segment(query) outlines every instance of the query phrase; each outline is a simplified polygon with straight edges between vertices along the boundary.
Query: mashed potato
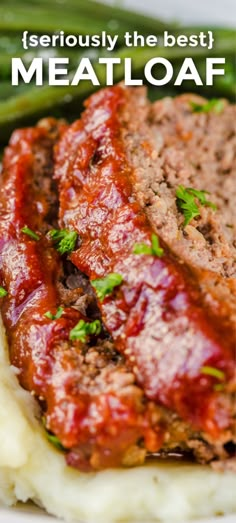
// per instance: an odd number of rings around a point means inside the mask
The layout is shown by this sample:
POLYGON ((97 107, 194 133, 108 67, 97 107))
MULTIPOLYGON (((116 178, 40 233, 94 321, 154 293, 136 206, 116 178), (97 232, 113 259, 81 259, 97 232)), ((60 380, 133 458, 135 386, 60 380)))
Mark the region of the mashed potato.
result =
POLYGON ((66 519, 101 522, 110 521, 148 521, 182 521, 187 519, 225 513, 226 514, 236 512, 236 475, 231 472, 215 472, 209 467, 193 465, 158 463, 132 469, 111 470, 97 473, 83 474, 66 466, 63 456, 48 443, 37 420, 37 406, 30 394, 22 390, 18 384, 14 368, 9 365, 3 327, 0 319, 0 501, 10 506, 18 500, 25 501, 31 499, 46 509, 50 513, 66 519))

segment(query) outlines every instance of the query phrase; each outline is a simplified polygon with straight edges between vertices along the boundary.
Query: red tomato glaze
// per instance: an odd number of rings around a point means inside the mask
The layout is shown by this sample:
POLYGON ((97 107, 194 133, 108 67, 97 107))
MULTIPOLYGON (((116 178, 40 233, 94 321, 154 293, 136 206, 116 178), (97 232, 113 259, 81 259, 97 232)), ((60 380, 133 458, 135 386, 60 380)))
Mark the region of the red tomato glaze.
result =
MULTIPOLYGON (((70 342, 69 337, 70 331, 81 318, 87 320, 74 308, 65 306, 62 317, 53 321, 45 317, 47 310, 55 314, 58 306, 62 306, 56 285, 62 275, 62 264, 59 256, 44 234, 48 228, 47 217, 50 210, 48 182, 52 173, 52 169, 45 184, 35 176, 40 156, 42 162, 46 141, 52 155, 54 140, 50 138, 50 128, 57 124, 49 119, 48 125, 15 132, 5 153, 0 184, 0 283, 8 292, 7 296, 0 300, 2 314, 8 337, 11 363, 19 369, 19 382, 39 399, 46 419, 47 428, 53 432, 68 451, 67 456, 68 463, 83 470, 109 467, 121 464, 125 452, 141 438, 145 438, 147 447, 149 439, 155 438, 155 450, 160 447, 162 440, 162 432, 155 434, 149 423, 150 409, 144 412, 144 404, 141 391, 134 395, 132 388, 120 386, 113 377, 116 371, 125 378, 126 369, 120 364, 115 367, 107 356, 107 365, 110 370, 105 377, 101 374, 99 384, 96 388, 96 377, 99 373, 99 367, 94 370, 94 384, 91 379, 90 362, 86 363, 84 354, 89 350, 81 341, 70 342), (39 235, 40 239, 36 241, 21 231, 25 225, 39 235), (91 381, 86 387, 86 371, 91 381)), ((59 133, 65 128, 59 126, 59 133)))

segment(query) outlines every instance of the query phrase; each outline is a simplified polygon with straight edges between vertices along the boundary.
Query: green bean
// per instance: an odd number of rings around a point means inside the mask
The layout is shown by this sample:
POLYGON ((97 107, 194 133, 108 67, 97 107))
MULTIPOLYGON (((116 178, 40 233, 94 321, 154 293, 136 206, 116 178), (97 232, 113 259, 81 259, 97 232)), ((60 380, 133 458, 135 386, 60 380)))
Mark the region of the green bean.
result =
POLYGON ((13 97, 17 95, 18 96, 24 92, 24 93, 28 91, 33 88, 28 84, 20 84, 18 87, 10 85, 8 81, 1 81, 0 84, 0 101, 3 100, 13 97))
MULTIPOLYGON (((121 7, 109 5, 91 0, 50 0, 50 7, 54 7, 58 13, 62 16, 62 22, 66 13, 70 12, 71 14, 81 16, 89 19, 92 21, 95 13, 97 19, 101 20, 104 28, 109 28, 110 32, 117 32, 132 30, 137 30, 145 34, 162 32, 167 26, 174 29, 176 27, 176 23, 165 23, 159 19, 144 15, 143 13, 135 12, 129 10, 121 7)), ((48 7, 48 0, 39 0, 37 3, 38 7, 43 8, 48 7)), ((34 7, 35 4, 34 0, 24 0, 24 10, 28 4, 28 6, 34 7)), ((10 6, 14 8, 17 4, 17 0, 10 0, 10 6)), ((9 8, 9 2, 3 0, 2 4, 9 8)))
POLYGON ((95 17, 89 17, 81 16, 75 17, 73 13, 67 12, 59 13, 61 12, 49 7, 41 9, 36 6, 28 7, 16 4, 13 10, 8 4, 5 8, 1 2, 0 9, 0 31, 23 31, 27 28, 29 32, 47 33, 63 30, 67 33, 84 34, 98 34, 107 29, 106 25, 102 21, 95 17))
POLYGON ((16 54, 22 50, 22 45, 21 38, 22 38, 20 34, 13 34, 9 35, 3 34, 0 33, 0 56, 6 55, 10 55, 11 56, 16 54))

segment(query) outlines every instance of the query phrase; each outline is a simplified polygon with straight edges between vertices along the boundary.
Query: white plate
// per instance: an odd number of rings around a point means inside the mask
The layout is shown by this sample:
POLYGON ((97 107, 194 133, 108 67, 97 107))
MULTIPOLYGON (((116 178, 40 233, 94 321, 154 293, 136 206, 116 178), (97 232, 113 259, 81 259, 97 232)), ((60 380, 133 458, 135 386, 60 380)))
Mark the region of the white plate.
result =
MULTIPOLYGON (((214 25, 214 24, 229 25, 233 26, 236 14, 236 5, 235 0, 225 0, 221 3, 214 0, 199 0, 196 2, 189 2, 189 0, 164 0, 157 2, 157 0, 127 0, 120 0, 119 4, 130 6, 130 8, 143 10, 147 13, 155 14, 166 19, 177 19, 184 23, 196 24, 199 23, 214 25)), ((5 508, 0 506, 0 523, 53 523, 60 520, 47 515, 42 511, 30 504, 26 505, 20 505, 14 508, 5 508)), ((197 522, 195 519, 194 523, 236 523, 236 515, 232 515, 218 518, 202 519, 197 522)), ((117 0, 103 0, 108 2, 117 4, 117 0)))

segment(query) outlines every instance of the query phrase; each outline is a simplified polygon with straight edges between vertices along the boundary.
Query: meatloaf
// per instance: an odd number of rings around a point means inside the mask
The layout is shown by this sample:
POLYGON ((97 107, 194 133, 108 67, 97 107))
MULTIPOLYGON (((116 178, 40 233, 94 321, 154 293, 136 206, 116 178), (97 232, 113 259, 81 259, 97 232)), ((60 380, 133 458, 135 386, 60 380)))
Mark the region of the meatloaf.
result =
MULTIPOLYGON (((36 127, 15 132, 5 153, 0 184, 0 260, 1 310, 7 333, 11 363, 18 368, 19 382, 36 397, 41 409, 41 418, 49 439, 64 453, 68 464, 83 471, 87 471, 116 466, 133 466, 143 463, 146 457, 156 455, 190 455, 200 462, 230 459, 234 452, 234 335, 233 272, 229 257, 221 258, 222 266, 214 264, 213 241, 209 242, 212 266, 191 256, 193 246, 184 243, 188 238, 190 226, 194 229, 203 221, 205 211, 216 223, 214 231, 220 232, 216 220, 230 234, 222 240, 229 249, 233 249, 232 229, 234 208, 229 205, 226 225, 218 218, 221 203, 214 194, 207 196, 217 204, 217 211, 201 205, 199 216, 183 227, 184 216, 176 201, 176 189, 181 185, 210 191, 210 187, 182 179, 172 183, 163 172, 170 133, 176 153, 183 147, 182 155, 187 163, 191 153, 184 148, 192 136, 183 131, 184 145, 175 122, 156 122, 162 108, 150 105, 142 89, 129 89, 119 86, 100 92, 90 99, 82 119, 70 126, 52 119, 43 120, 36 127), (162 213, 176 221, 180 237, 181 249, 167 234, 164 223, 160 225, 156 195, 162 204, 166 199, 171 202, 169 212, 162 213), (53 238, 73 234, 76 241, 71 248, 61 252, 53 238), (224 291, 229 296, 228 303, 223 297, 224 291), (166 145, 159 147, 160 138, 166 145), (60 222, 58 216, 60 198, 60 222)), ((194 114, 190 101, 205 104, 204 100, 192 97, 161 102, 180 105, 179 118, 184 120, 187 112, 190 122, 203 116, 194 114)), ((231 122, 230 113, 227 126, 219 131, 221 138, 231 122)), ((217 168, 211 174, 218 180, 217 168)), ((205 122, 216 115, 205 115, 205 122)), ((234 136, 231 130, 226 143, 234 136)), ((222 144, 221 159, 226 151, 222 144)), ((225 173, 231 181, 233 173, 225 173)), ((178 114, 173 109, 173 120, 178 114)), ((222 115, 225 119, 226 106, 222 115)))
MULTIPOLYGON (((232 255, 234 247, 231 237, 232 206, 228 207, 226 221, 221 219, 223 195, 212 194, 206 199, 207 192, 213 189, 214 179, 230 175, 220 169, 220 163, 233 146, 234 109, 226 104, 220 115, 195 113, 196 98, 188 97, 162 101, 152 107, 147 100, 144 91, 117 86, 100 92, 89 99, 83 117, 65 132, 56 149, 56 177, 59 185, 61 226, 76 230, 80 236, 81 245, 70 256, 71 262, 87 275, 96 291, 103 321, 117 348, 123 354, 148 398, 174 411, 182 419, 201 434, 202 440, 226 444, 234 439, 235 341, 235 303, 232 255), (219 147, 207 155, 211 172, 209 183, 206 187, 206 167, 201 157, 200 147, 211 150, 215 133, 204 146, 204 138, 218 125, 219 147), (186 192, 196 215, 185 224, 180 190, 186 192), (196 141, 199 145, 198 163, 191 158, 196 141), (194 180, 194 174, 198 168, 198 184, 194 180), (171 109, 164 111, 169 102, 171 109), (172 157, 172 169, 168 168, 172 157), (114 278, 117 282, 109 287, 114 278), (218 252, 215 260, 214 249, 218 252)), ((198 104, 205 105, 204 99, 197 99, 198 104)))
MULTIPOLYGON (((169 452, 189 452, 198 440, 198 434, 172 412, 149 400, 137 383, 132 369, 118 351, 102 324, 93 290, 85 276, 67 260, 66 254, 60 256, 49 233, 57 226, 58 198, 53 176, 53 147, 65 129, 65 124, 51 119, 45 119, 34 128, 18 130, 12 136, 9 147, 5 150, 0 192, 0 264, 1 288, 5 293, 1 299, 1 311, 7 333, 11 363, 18 369, 17 375, 21 385, 35 396, 40 406, 40 415, 50 441, 64 452, 68 464, 83 471, 95 470, 120 465, 131 466, 141 464, 146 456, 162 448, 169 452), (87 335, 83 328, 92 324, 100 327, 97 332, 87 335), (79 337, 71 338, 70 334, 79 325, 83 327, 79 337)), ((194 451, 201 459, 212 459, 215 450, 204 443, 194 451)))

